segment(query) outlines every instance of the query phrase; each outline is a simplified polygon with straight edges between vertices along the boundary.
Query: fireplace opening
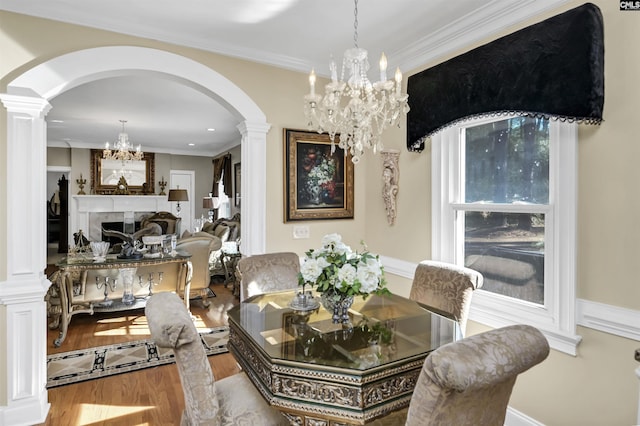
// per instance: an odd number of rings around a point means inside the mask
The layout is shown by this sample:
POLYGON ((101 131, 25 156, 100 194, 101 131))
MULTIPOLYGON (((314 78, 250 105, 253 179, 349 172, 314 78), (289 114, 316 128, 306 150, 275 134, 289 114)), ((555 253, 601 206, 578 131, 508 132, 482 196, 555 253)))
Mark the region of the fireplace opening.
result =
MULTIPOLYGON (((120 221, 121 222, 102 222, 101 227, 106 230, 111 230, 115 231, 124 232, 124 222, 120 221)), ((102 231, 102 241, 109 241, 112 247, 115 244, 121 243, 123 242, 120 238, 108 236, 105 236, 102 231)), ((140 230, 140 221, 134 221, 134 232, 140 230)))

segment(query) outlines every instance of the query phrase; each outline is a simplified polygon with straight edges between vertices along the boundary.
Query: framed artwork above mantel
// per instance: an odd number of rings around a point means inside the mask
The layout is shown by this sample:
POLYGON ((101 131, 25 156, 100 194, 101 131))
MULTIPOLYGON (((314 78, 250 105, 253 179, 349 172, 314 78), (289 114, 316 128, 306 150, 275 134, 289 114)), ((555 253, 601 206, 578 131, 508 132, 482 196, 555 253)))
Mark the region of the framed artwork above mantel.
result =
POLYGON ((155 194, 154 182, 155 176, 155 157, 154 153, 145 152, 143 160, 138 161, 134 160, 129 161, 109 160, 102 158, 102 150, 91 149, 91 184, 92 194, 97 195, 110 195, 117 193, 118 183, 123 175, 126 178, 128 194, 136 195, 155 194))

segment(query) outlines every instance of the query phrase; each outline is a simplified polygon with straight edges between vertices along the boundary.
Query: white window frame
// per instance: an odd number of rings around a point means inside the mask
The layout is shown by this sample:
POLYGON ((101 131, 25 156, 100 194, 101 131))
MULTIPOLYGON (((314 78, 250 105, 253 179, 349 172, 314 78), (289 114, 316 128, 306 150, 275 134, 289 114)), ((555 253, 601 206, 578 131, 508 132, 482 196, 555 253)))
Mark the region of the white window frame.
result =
MULTIPOLYGON (((494 328, 520 323, 530 324, 538 328, 545 334, 552 348, 575 356, 577 346, 581 339, 576 333, 576 301, 577 155, 577 124, 550 120, 549 125, 550 150, 549 155, 549 205, 534 207, 545 214, 545 301, 544 306, 486 291, 480 289, 474 292, 469 319, 494 328)), ((470 120, 445 129, 432 136, 432 259, 463 265, 464 230, 462 221, 456 221, 457 211, 464 211, 466 205, 460 202, 461 186, 464 173, 462 143, 464 128, 507 119, 508 117, 490 117, 470 120)), ((522 212, 521 206, 503 205, 483 205, 483 210, 495 210, 511 212, 522 212)), ((530 205, 525 210, 532 210, 530 205)))

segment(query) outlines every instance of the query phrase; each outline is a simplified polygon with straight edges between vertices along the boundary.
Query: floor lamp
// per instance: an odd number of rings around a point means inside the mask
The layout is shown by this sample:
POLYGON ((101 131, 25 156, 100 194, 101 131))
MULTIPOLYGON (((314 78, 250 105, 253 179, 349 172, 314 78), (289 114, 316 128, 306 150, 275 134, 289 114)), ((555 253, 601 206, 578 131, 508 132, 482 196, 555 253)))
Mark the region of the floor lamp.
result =
POLYGON ((170 189, 168 195, 168 202, 177 202, 176 211, 179 217, 181 209, 180 202, 183 201, 188 201, 188 194, 186 189, 170 189))

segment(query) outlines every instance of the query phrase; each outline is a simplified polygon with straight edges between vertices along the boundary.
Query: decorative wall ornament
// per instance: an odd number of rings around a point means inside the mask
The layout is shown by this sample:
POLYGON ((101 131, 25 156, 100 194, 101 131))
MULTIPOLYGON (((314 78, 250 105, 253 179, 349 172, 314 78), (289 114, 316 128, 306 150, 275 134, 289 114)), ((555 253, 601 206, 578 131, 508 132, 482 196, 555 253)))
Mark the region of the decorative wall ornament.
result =
POLYGON ((399 168, 398 164, 400 152, 397 150, 390 149, 381 151, 381 155, 383 159, 382 182, 383 180, 382 194, 385 205, 387 216, 388 225, 394 225, 397 212, 397 206, 396 202, 399 186, 399 168))

